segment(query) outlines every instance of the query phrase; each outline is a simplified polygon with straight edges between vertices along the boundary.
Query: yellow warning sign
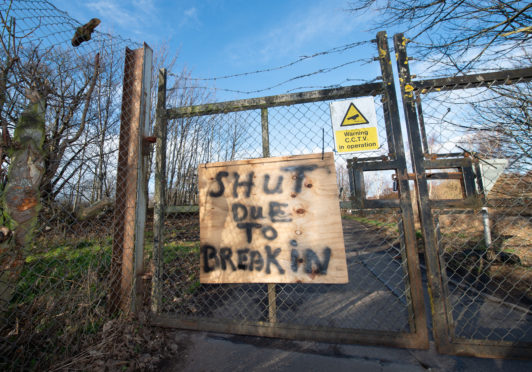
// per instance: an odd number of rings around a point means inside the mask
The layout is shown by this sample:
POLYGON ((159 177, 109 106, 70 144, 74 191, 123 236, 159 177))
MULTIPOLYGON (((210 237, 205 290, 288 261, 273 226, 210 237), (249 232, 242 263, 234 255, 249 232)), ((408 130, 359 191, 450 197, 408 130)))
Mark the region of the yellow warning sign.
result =
POLYGON ((379 148, 378 136, 376 127, 364 127, 364 128, 336 131, 335 133, 336 147, 338 152, 350 152, 374 150, 379 148))
POLYGON ((368 120, 367 120, 357 107, 351 102, 345 115, 340 126, 345 126, 358 125, 369 124, 368 120))

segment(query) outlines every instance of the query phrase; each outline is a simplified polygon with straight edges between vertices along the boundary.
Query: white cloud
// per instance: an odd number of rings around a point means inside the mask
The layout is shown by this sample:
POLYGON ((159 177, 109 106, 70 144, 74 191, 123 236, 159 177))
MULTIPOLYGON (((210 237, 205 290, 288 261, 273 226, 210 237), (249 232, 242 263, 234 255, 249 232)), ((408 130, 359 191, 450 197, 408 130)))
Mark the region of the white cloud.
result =
POLYGON ((284 15, 274 28, 261 32, 257 32, 257 36, 241 40, 229 46, 228 51, 235 59, 242 58, 241 52, 254 53, 266 64, 273 56, 294 55, 295 51, 300 50, 317 39, 330 39, 331 45, 335 45, 335 39, 339 39, 346 35, 356 35, 357 29, 362 31, 362 27, 368 20, 367 14, 364 19, 356 16, 342 8, 343 3, 332 3, 328 1, 322 1, 313 6, 297 9, 292 13, 284 15))
POLYGON ((187 25, 199 26, 202 24, 201 23, 198 16, 198 11, 196 7, 192 7, 192 8, 187 9, 183 12, 183 16, 184 16, 181 22, 180 23, 180 27, 187 25))
POLYGON ((136 11, 139 11, 145 14, 154 15, 157 13, 156 8, 154 2, 154 0, 134 0, 133 3, 134 8, 136 8, 136 11))
POLYGON ((84 4, 90 12, 95 12, 98 18, 102 19, 102 25, 100 29, 115 30, 122 36, 134 39, 147 40, 157 40, 157 35, 150 33, 156 20, 160 18, 158 10, 153 0, 134 0, 133 2, 124 0, 95 0, 84 4))
POLYGON ((131 26, 138 24, 139 19, 134 14, 134 12, 126 9, 119 2, 115 2, 107 0, 98 0, 100 1, 90 2, 86 4, 89 9, 97 12, 99 16, 103 21, 108 20, 117 25, 121 27, 131 26))

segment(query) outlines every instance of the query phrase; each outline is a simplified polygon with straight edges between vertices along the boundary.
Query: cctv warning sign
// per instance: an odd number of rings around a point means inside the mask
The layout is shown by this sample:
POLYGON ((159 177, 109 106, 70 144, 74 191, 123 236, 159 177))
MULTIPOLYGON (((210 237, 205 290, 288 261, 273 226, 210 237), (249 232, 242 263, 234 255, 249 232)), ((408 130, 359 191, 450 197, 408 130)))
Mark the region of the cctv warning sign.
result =
POLYGON ((347 153, 369 151, 374 151, 380 149, 375 107, 373 97, 365 97, 344 101, 333 102, 330 104, 331 118, 336 151, 340 153, 347 153))
POLYGON ((369 124, 368 120, 367 120, 357 107, 351 102, 343 120, 341 126, 349 126, 358 125, 369 124))
POLYGON ((336 140, 335 140, 337 151, 342 153, 373 150, 377 150, 379 147, 377 131, 377 127, 367 127, 358 129, 339 131, 336 132, 336 140))

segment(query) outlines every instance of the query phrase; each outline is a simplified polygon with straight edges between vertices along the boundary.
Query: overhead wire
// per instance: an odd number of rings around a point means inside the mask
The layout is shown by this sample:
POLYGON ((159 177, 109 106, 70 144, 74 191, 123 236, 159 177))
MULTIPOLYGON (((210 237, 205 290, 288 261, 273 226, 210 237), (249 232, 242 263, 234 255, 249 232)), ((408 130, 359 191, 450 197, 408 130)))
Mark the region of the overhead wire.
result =
POLYGON ((339 46, 323 51, 317 52, 307 56, 302 56, 295 60, 289 63, 282 65, 264 69, 233 74, 221 76, 205 78, 190 78, 190 80, 203 81, 213 81, 220 80, 257 74, 275 71, 291 67, 308 59, 311 59, 320 56, 336 53, 340 53, 359 46, 371 43, 373 40, 364 40, 366 41, 361 41, 347 44, 339 46))
MULTIPOLYGON (((341 68, 350 65, 357 63, 369 63, 374 59, 368 58, 363 58, 359 59, 352 60, 342 64, 327 68, 322 68, 315 71, 295 76, 278 83, 265 88, 253 90, 243 90, 223 88, 214 88, 198 86, 181 86, 167 89, 169 91, 191 89, 195 88, 204 89, 209 89, 213 91, 221 91, 230 93, 245 94, 252 94, 264 92, 271 90, 286 84, 293 81, 316 75, 330 72, 341 68)), ((176 73, 171 75, 175 77, 180 77, 176 73)), ((187 78, 187 80, 198 80, 191 78, 187 78)), ((350 80, 354 80, 356 79, 346 79, 346 81, 350 80)), ((356 80, 364 81, 363 79, 358 79, 356 80)), ((298 89, 293 89, 290 91, 297 90, 298 89)))

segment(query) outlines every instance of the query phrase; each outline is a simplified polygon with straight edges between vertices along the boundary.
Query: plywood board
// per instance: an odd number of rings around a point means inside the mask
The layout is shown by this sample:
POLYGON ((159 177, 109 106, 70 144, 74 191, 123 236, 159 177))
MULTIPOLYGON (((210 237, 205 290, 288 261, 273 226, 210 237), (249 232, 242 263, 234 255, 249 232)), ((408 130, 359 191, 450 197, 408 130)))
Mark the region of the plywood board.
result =
POLYGON ((201 251, 200 260, 200 283, 348 283, 345 251, 340 214, 333 153, 308 155, 257 159, 229 162, 203 164, 198 167, 201 251))

